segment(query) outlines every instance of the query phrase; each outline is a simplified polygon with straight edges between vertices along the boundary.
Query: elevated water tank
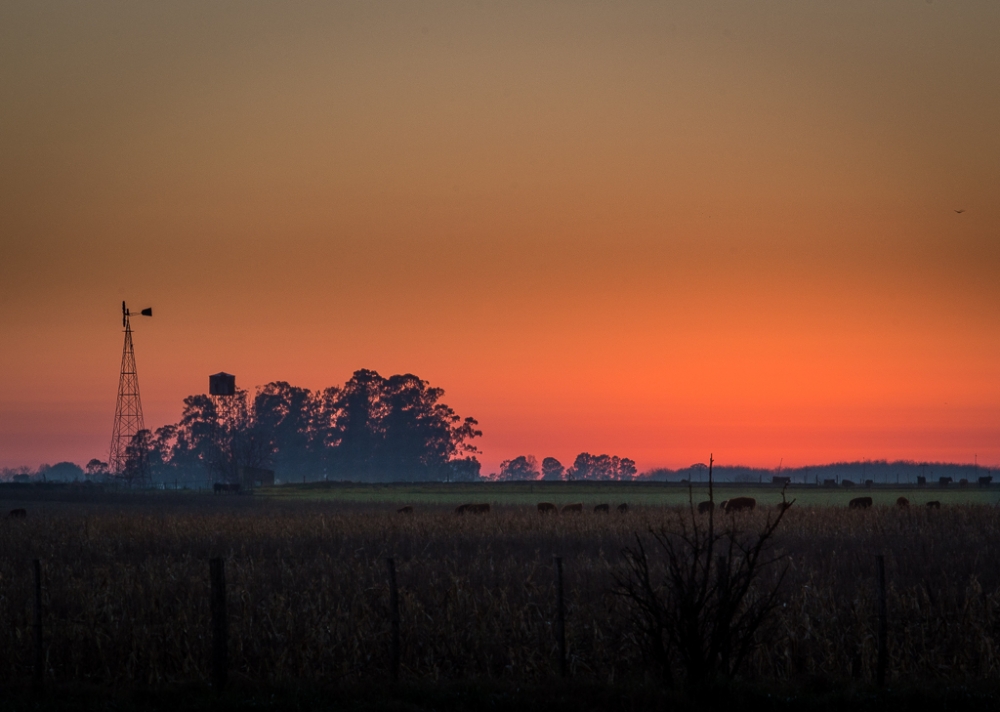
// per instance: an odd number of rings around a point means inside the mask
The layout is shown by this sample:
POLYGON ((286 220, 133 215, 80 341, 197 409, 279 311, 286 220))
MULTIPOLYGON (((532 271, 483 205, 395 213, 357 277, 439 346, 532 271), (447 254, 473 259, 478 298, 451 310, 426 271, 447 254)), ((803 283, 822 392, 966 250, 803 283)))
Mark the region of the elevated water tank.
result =
POLYGON ((209 394, 215 396, 232 396, 236 394, 235 375, 229 374, 224 372, 220 372, 209 376, 209 394))

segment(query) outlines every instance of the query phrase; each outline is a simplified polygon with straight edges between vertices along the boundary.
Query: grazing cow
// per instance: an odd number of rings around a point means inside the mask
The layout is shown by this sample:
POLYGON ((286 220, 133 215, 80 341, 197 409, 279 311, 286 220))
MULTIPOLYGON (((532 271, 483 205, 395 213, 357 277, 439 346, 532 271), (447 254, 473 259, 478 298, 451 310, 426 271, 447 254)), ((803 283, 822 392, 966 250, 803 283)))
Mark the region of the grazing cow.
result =
POLYGON ((554 504, 546 502, 537 504, 537 509, 540 514, 558 514, 558 508, 554 504))
POLYGON ((617 507, 617 511, 622 514, 624 514, 628 512, 628 507, 627 503, 622 503, 617 507))
POLYGON ((610 509, 608 504, 599 504, 594 507, 594 513, 609 513, 610 509))
POLYGON ((226 493, 239 493, 241 489, 240 483, 223 483, 214 483, 213 488, 215 494, 226 493))
POLYGON ((993 477, 991 476, 980 476, 978 479, 978 485, 981 487, 987 487, 991 484, 993 477))
POLYGON ((941 507, 941 502, 939 501, 928 501, 926 504, 927 508, 932 509, 940 509, 941 507))
POLYGON ((902 508, 909 508, 909 500, 905 497, 900 496, 896 501, 897 507, 902 508))
POLYGON ((846 479, 841 481, 841 485, 846 488, 854 487, 855 483, 851 480, 846 479))
POLYGON ((736 497, 726 501, 725 506, 726 513, 733 513, 748 510, 753 510, 756 505, 756 500, 751 497, 736 497))
POLYGON ((772 476, 772 484, 777 485, 791 485, 791 476, 772 476))
POLYGON ((569 504, 564 506, 561 511, 563 514, 572 513, 582 513, 583 509, 582 503, 575 503, 573 504, 569 504))
POLYGON ((8 518, 13 519, 22 519, 26 518, 27 513, 25 509, 21 508, 11 509, 8 514, 8 518))
POLYGON ((917 476, 917 486, 919 487, 926 486, 927 482, 926 477, 924 476, 917 476))
POLYGON ((824 479, 823 484, 824 487, 836 487, 837 483, 836 479, 824 479))
POLYGON ((710 513, 714 510, 715 505, 713 501, 703 501, 698 504, 697 509, 699 514, 703 514, 710 513))
POLYGON ((413 506, 405 506, 397 510, 397 514, 402 514, 409 515, 413 513, 413 506))
POLYGON ((946 487, 953 482, 953 477, 939 477, 939 487, 946 487))
POLYGON ((849 501, 849 509, 867 509, 871 507, 873 503, 872 497, 858 497, 849 501))
POLYGON ((960 487, 964 487, 968 486, 968 479, 964 478, 963 478, 959 480, 959 485, 960 487))

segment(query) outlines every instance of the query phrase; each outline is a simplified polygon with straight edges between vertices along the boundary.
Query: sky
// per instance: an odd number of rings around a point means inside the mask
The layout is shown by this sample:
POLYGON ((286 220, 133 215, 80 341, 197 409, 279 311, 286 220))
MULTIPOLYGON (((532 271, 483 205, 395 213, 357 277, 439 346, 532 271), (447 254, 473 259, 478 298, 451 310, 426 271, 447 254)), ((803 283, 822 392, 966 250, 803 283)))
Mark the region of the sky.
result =
POLYGON ((642 469, 707 461, 761 466, 798 465, 871 458, 1000 463, 1000 16, 996 1, 553 2, 73 3, 9 0, 0 11, 0 467, 108 457, 122 345, 120 304, 154 308, 154 318, 135 320, 135 349, 147 427, 177 421, 184 396, 207 391, 207 374, 225 370, 244 388, 279 380, 314 389, 342 383, 358 368, 416 375, 445 390, 445 403, 480 422, 484 472, 521 453, 570 461, 581 451, 632 457, 642 469))

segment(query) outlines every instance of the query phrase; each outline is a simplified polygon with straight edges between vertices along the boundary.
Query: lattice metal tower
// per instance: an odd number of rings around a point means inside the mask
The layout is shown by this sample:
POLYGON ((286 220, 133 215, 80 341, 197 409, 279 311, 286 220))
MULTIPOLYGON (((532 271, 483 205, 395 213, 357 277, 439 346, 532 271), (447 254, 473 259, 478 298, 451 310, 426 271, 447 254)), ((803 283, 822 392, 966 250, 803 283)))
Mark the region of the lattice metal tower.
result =
MULTIPOLYGON (((140 397, 132 335, 130 324, 130 313, 123 300, 122 305, 123 328, 125 333, 118 392, 109 459, 109 472, 114 475, 121 475, 125 469, 127 457, 127 449, 136 434, 144 428, 144 423, 140 397)), ((142 309, 142 316, 152 316, 152 309, 142 309)))

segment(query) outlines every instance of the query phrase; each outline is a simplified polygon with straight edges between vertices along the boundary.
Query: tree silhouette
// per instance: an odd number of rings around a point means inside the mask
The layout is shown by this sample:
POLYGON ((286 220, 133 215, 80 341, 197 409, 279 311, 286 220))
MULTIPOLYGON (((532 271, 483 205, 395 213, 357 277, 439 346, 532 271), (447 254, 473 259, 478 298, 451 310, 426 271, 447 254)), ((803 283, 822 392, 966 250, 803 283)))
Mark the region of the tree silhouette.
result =
POLYGON ((578 455, 573 464, 566 473, 567 479, 592 480, 630 480, 634 478, 637 471, 634 461, 628 458, 621 458, 604 454, 595 456, 585 452, 578 455))
POLYGON ((535 480, 540 478, 540 474, 537 461, 534 456, 523 456, 501 462, 498 480, 503 481, 535 480))
POLYGON ((158 429, 154 451, 161 453, 163 462, 172 468, 208 468, 222 479, 236 481, 238 467, 271 461, 285 478, 304 476, 314 479, 325 476, 360 481, 417 480, 477 480, 480 467, 472 440, 482 435, 475 418, 462 418, 441 401, 444 391, 409 373, 383 378, 376 371, 361 369, 343 385, 314 392, 277 381, 259 388, 251 400, 241 391, 221 414, 210 396, 198 395, 185 398, 181 422, 158 429))
POLYGON ((562 480, 565 474, 565 469, 558 459, 551 457, 547 457, 543 459, 541 471, 543 480, 562 480))

